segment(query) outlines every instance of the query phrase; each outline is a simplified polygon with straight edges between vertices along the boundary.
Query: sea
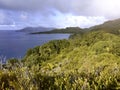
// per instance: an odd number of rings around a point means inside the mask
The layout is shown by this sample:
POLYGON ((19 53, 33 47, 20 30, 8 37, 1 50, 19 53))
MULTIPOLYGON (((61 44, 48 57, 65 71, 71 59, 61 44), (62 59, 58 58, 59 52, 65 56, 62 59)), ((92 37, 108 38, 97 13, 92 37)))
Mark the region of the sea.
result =
POLYGON ((25 32, 17 32, 13 30, 0 30, 0 59, 3 58, 7 59, 5 60, 12 58, 16 58, 20 59, 24 57, 28 49, 33 48, 37 46, 43 45, 45 43, 49 42, 51 40, 67 39, 68 39, 70 35, 71 34, 29 34, 25 32))

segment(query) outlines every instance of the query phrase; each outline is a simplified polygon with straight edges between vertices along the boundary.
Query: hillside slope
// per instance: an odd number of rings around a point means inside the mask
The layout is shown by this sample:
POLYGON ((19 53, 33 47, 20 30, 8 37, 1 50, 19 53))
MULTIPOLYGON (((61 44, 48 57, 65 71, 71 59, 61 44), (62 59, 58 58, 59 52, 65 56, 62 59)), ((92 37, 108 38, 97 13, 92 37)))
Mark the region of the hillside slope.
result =
POLYGON ((76 38, 68 40, 51 41, 43 46, 39 46, 35 48, 30 51, 28 51, 24 59, 25 64, 26 66, 34 68, 39 67, 39 71, 35 70, 41 74, 39 75, 45 76, 54 77, 55 82, 49 81, 51 85, 53 82, 56 87, 56 89, 60 89, 61 87, 60 86, 66 90, 68 90, 73 87, 73 90, 80 90, 84 87, 85 89, 82 90, 89 90, 93 89, 94 90, 99 89, 97 90, 110 89, 115 89, 119 88, 120 82, 119 83, 120 69, 120 37, 116 35, 100 31, 96 31, 94 32, 90 32, 83 35, 79 38, 76 39, 76 38))
POLYGON ((64 29, 54 29, 50 31, 38 32, 30 33, 33 34, 50 34, 63 33, 67 33, 71 34, 76 33, 84 33, 84 30, 78 27, 68 27, 64 29))
POLYGON ((88 31, 90 30, 93 31, 102 31, 116 34, 120 34, 120 19, 118 19, 114 20, 108 21, 100 25, 97 25, 89 28, 88 31))
POLYGON ((21 29, 16 31, 19 32, 24 32, 28 33, 39 32, 49 31, 54 29, 55 28, 42 27, 28 27, 21 29))

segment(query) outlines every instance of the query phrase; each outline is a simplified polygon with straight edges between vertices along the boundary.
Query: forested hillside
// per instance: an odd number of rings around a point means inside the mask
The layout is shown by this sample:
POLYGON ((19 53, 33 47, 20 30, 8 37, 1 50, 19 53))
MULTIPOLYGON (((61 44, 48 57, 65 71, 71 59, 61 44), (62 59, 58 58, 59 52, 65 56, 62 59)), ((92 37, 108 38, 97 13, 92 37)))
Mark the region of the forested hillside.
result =
POLYGON ((29 33, 32 34, 56 34, 59 33, 57 34, 63 33, 61 34, 65 33, 69 34, 67 33, 71 34, 76 33, 80 33, 81 34, 85 32, 86 30, 81 29, 83 28, 75 27, 68 27, 66 28, 58 29, 54 29, 50 31, 37 32, 29 33))
POLYGON ((38 46, 32 49, 29 49, 26 54, 24 58, 21 60, 14 59, 10 59, 6 64, 2 65, 1 64, 0 77, 0 90, 111 90, 120 89, 120 36, 115 34, 105 32, 101 31, 91 31, 85 33, 81 35, 77 34, 72 35, 69 40, 54 40, 47 43, 41 46, 38 46))
POLYGON ((115 19, 117 20, 112 20, 102 23, 104 24, 94 26, 87 29, 90 31, 101 31, 108 32, 114 34, 120 34, 120 19, 115 19))

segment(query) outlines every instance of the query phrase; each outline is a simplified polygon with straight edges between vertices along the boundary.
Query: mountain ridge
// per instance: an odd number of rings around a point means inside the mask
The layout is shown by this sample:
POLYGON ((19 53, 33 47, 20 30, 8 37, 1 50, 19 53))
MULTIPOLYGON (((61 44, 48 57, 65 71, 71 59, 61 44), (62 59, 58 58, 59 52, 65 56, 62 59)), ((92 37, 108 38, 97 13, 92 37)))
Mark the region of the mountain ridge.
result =
POLYGON ((102 24, 97 25, 87 28, 73 27, 68 27, 59 29, 55 28, 51 28, 39 27, 27 27, 18 31, 22 32, 29 32, 31 34, 49 34, 64 33, 71 33, 69 34, 73 33, 71 34, 78 33, 83 33, 89 31, 102 31, 116 34, 120 34, 120 17, 119 19, 111 20, 109 20, 105 22, 102 24))
POLYGON ((54 29, 50 31, 38 32, 30 33, 33 34, 51 34, 64 33, 70 33, 68 34, 77 33, 83 33, 84 32, 82 28, 78 27, 65 27, 67 28, 58 29, 54 29))
POLYGON ((119 19, 111 20, 107 21, 102 24, 93 26, 87 29, 89 31, 102 31, 116 34, 120 34, 120 17, 119 19))
POLYGON ((45 27, 39 26, 41 27, 26 27, 22 29, 16 31, 19 32, 29 32, 27 33, 40 32, 49 31, 54 29, 56 28, 45 27))

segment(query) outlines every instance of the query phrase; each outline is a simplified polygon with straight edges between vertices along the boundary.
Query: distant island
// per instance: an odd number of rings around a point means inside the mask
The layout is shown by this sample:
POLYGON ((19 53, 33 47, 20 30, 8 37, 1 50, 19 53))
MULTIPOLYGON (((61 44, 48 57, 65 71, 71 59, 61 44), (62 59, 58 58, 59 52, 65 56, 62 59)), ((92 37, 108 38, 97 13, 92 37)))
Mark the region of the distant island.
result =
POLYGON ((84 31, 84 30, 78 27, 66 27, 68 28, 60 29, 54 29, 50 31, 38 32, 34 32, 29 34, 51 34, 64 33, 70 33, 68 34, 77 33, 83 33, 84 31))
POLYGON ((38 27, 28 27, 15 31, 17 32, 21 32, 32 33, 39 32, 50 31, 56 28, 44 27, 40 27, 42 26, 38 27))
POLYGON ((108 32, 116 34, 120 33, 120 19, 115 19, 117 20, 113 20, 105 22, 102 24, 93 26, 89 28, 85 28, 75 27, 68 27, 59 29, 55 28, 43 27, 27 27, 20 30, 17 30, 17 32, 26 32, 30 34, 60 34, 58 33, 67 34, 76 34, 81 33, 81 34, 86 32, 93 31, 101 31, 108 32))

